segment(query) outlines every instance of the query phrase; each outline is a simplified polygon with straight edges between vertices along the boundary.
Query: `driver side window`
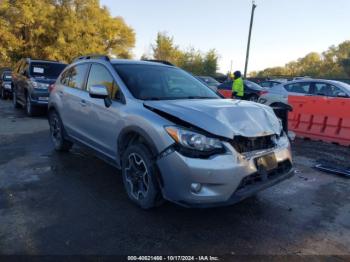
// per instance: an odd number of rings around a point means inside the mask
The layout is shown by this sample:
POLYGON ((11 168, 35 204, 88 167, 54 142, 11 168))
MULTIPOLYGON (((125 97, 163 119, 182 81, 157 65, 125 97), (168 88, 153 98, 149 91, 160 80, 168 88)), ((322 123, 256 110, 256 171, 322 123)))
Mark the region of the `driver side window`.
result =
POLYGON ((89 75, 87 83, 87 91, 89 91, 91 86, 97 85, 101 85, 106 87, 108 91, 109 95, 111 99, 120 99, 120 90, 109 71, 102 65, 98 64, 92 64, 89 75))

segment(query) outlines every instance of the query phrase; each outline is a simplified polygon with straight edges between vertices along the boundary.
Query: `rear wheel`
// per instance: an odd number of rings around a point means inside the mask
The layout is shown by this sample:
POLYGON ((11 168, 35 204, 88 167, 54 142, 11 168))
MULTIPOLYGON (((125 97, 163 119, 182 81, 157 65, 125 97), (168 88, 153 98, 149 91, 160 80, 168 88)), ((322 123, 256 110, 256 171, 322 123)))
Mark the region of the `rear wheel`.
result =
POLYGON ((158 206, 162 199, 161 196, 156 177, 156 169, 154 165, 154 162, 151 158, 151 152, 147 149, 145 145, 141 144, 131 144, 126 150, 123 154, 122 159, 122 173, 124 186, 129 198, 135 203, 139 206, 144 209, 149 209, 158 206))
POLYGON ((49 121, 51 137, 53 143, 56 151, 59 151, 66 152, 70 150, 73 144, 73 143, 69 141, 64 138, 64 128, 61 120, 59 116, 56 111, 52 111, 50 112, 49 113, 49 121))
POLYGON ((25 106, 26 108, 26 112, 28 116, 32 116, 36 115, 37 111, 37 108, 33 105, 29 94, 27 94, 26 98, 26 102, 25 106))
POLYGON ((12 96, 12 100, 14 108, 20 108, 20 104, 18 103, 17 96, 16 92, 13 92, 12 96))
POLYGON ((1 88, 0 97, 0 98, 5 100, 5 97, 4 88, 1 88))

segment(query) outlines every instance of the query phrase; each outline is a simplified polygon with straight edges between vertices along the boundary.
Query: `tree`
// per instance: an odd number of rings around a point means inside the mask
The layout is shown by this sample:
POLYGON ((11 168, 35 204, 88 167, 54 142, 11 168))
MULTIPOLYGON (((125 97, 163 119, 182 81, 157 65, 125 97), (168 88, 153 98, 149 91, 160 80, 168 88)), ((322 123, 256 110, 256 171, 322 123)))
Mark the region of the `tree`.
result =
MULTIPOLYGON (((186 50, 181 50, 178 46, 174 44, 174 39, 163 32, 164 33, 159 32, 156 39, 155 44, 151 45, 153 59, 161 60, 165 60, 170 62, 196 75, 202 75, 215 76, 217 69, 218 56, 215 50, 213 49, 204 54, 198 50, 192 47, 186 50)), ((144 58, 149 56, 143 55, 142 57, 144 58)))
POLYGON ((5 35, 7 38, 0 40, 2 45, 6 47, 5 54, 12 63, 23 57, 32 57, 44 59, 51 59, 69 62, 75 57, 81 55, 91 53, 98 53, 115 55, 122 58, 129 58, 135 43, 135 34, 132 28, 126 25, 124 21, 121 17, 112 17, 106 7, 100 7, 99 0, 3 0, 0 5, 0 36, 5 35), (14 37, 16 41, 11 40, 14 37))
POLYGON ((156 42, 155 44, 151 46, 153 53, 153 58, 159 60, 163 60, 168 61, 172 63, 177 64, 179 63, 181 59, 182 53, 179 49, 174 43, 173 37, 169 37, 166 33, 160 33, 160 31, 157 35, 156 42))
POLYGON ((296 61, 288 62, 284 67, 280 67, 268 68, 258 72, 255 72, 256 75, 260 77, 278 76, 304 76, 306 75, 314 77, 331 78, 345 78, 350 76, 350 41, 346 41, 336 46, 332 46, 327 50, 321 54, 314 52, 309 53, 304 58, 300 58, 296 61))

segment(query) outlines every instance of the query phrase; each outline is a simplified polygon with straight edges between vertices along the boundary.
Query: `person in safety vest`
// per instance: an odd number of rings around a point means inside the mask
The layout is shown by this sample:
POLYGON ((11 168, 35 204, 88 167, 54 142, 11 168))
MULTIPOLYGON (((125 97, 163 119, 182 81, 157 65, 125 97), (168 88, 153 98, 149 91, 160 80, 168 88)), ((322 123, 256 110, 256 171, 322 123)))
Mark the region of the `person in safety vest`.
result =
POLYGON ((232 88, 232 97, 238 99, 243 99, 244 93, 244 84, 241 76, 241 72, 240 71, 236 71, 235 73, 234 71, 234 78, 232 88))

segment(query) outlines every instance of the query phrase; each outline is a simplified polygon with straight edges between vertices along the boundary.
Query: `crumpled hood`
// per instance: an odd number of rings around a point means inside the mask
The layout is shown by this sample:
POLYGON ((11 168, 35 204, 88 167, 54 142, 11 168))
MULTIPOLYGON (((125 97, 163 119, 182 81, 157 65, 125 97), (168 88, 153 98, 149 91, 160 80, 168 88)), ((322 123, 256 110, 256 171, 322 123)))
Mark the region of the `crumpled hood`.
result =
POLYGON ((275 134, 280 134, 281 130, 281 124, 271 108, 260 104, 241 100, 221 99, 193 99, 189 100, 178 100, 156 101, 145 101, 144 105, 151 108, 167 113, 184 121, 215 135, 232 139, 234 136, 239 135, 247 137, 254 137, 275 134))

